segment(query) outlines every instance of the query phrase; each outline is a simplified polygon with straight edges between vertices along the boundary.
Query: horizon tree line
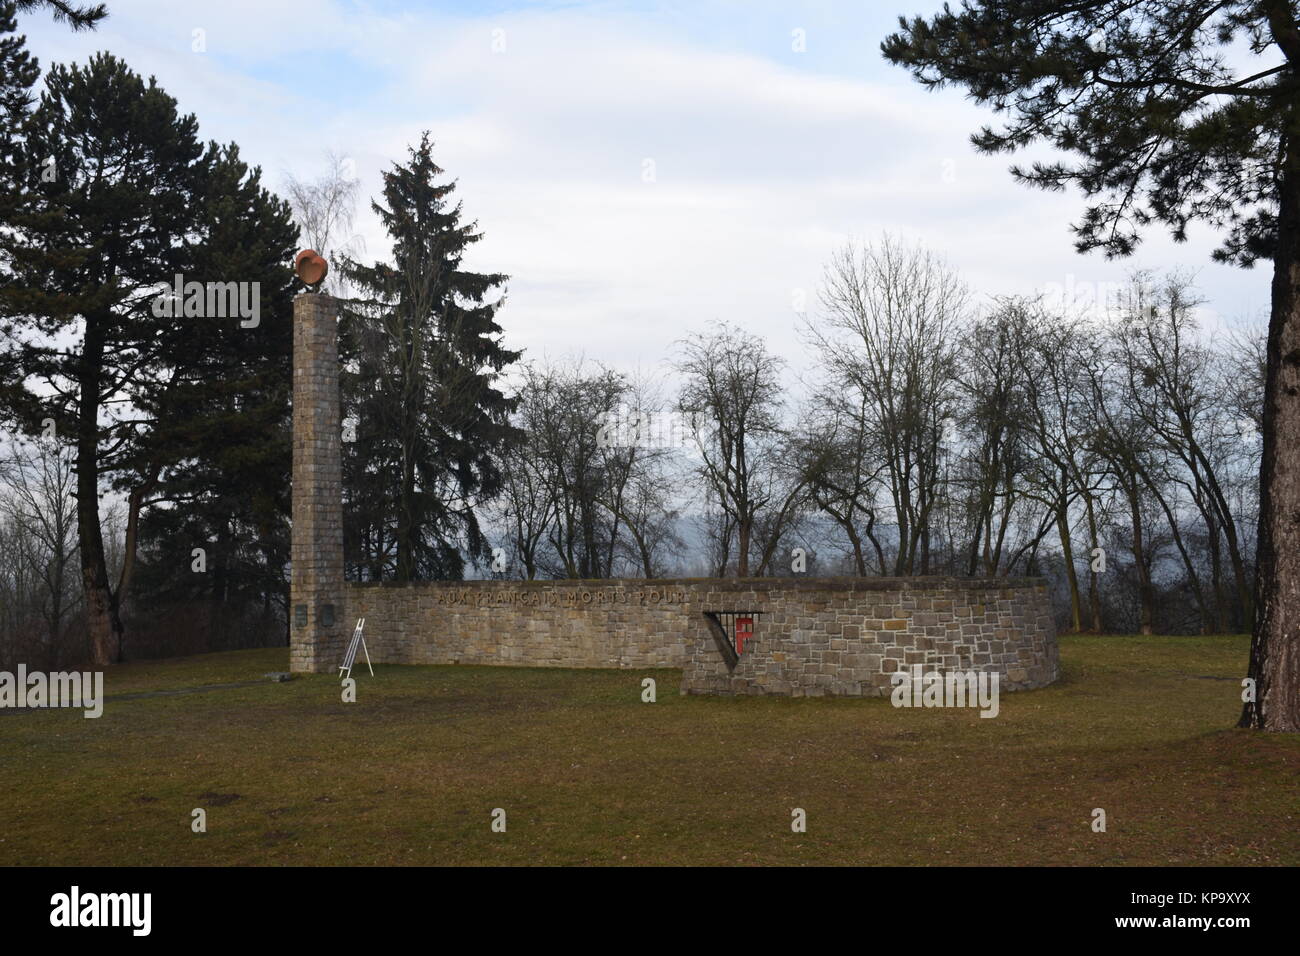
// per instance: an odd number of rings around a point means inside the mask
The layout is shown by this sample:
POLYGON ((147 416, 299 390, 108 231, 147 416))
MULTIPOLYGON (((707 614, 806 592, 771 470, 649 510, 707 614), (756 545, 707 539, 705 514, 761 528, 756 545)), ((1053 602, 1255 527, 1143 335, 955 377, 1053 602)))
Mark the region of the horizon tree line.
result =
POLYGON ((1262 385, 1261 337, 1243 334, 1206 341, 1195 323, 1199 301, 1186 273, 1138 274, 1102 318, 1072 312, 1038 297, 997 297, 976 308, 957 273, 930 252, 886 237, 877 244, 848 243, 828 263, 820 310, 804 322, 819 378, 797 404, 779 388, 781 364, 759 336, 722 323, 687 338, 666 370, 679 380, 674 403, 595 362, 529 363, 519 393, 525 445, 506 470, 508 497, 494 514, 509 560, 495 575, 527 578, 822 573, 874 576, 950 575, 969 576, 1047 575, 1061 594, 1062 626, 1075 631, 1227 631, 1249 627, 1262 385), (638 434, 636 425, 671 411, 693 426, 671 436, 638 434), (632 419, 631 436, 602 449, 600 430, 617 413, 632 419), (628 519, 628 485, 637 489, 649 522, 628 519), (645 526, 672 531, 653 540, 653 561, 641 560, 645 526))

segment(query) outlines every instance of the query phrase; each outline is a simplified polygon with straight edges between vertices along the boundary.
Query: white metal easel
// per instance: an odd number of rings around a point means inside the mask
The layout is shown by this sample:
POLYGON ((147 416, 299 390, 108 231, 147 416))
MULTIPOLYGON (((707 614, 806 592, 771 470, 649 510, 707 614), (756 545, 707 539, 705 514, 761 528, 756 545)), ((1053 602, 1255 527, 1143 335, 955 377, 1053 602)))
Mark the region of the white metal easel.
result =
POLYGON ((361 617, 358 621, 346 652, 344 662, 340 669, 340 677, 345 679, 350 677, 359 645, 364 653, 371 676, 374 676, 372 667, 363 635, 365 618, 361 617))

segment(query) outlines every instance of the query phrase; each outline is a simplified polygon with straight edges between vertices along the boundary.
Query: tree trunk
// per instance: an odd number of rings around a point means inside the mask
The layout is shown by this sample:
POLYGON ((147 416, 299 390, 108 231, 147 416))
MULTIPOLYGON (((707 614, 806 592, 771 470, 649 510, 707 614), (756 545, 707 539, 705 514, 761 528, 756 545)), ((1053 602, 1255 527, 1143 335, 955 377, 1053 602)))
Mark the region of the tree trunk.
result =
MULTIPOLYGON (((116 612, 119 620, 128 615, 128 605, 131 581, 134 570, 138 545, 139 523, 140 514, 144 497, 151 492, 156 483, 160 468, 155 466, 150 468, 150 473, 142 484, 132 489, 128 499, 128 515, 124 546, 123 564, 115 592, 116 612)), ((125 655, 124 635, 118 642, 118 660, 124 659, 125 655)))
POLYGON ((78 380, 79 398, 76 462, 78 534, 81 568, 90 650, 95 667, 105 667, 116 661, 121 643, 121 629, 108 579, 98 504, 98 416, 104 342, 101 318, 87 316, 78 380))
POLYGON ((401 471, 396 532, 396 582, 409 583, 415 579, 414 540, 415 536, 414 517, 415 479, 413 440, 406 434, 408 423, 404 416, 403 430, 405 435, 402 446, 400 467, 401 471))
POLYGON ((1203 477, 1198 478, 1210 500, 1210 508, 1217 517, 1217 525, 1221 528, 1227 545, 1237 598, 1237 605, 1240 611, 1242 626, 1247 629, 1253 626, 1254 605, 1252 593, 1238 539, 1235 520, 1229 503, 1207 458, 1197 445, 1193 445, 1193 452, 1201 461, 1204 472, 1203 477))
POLYGON ((866 577, 867 573, 861 537, 857 532, 850 519, 844 525, 848 537, 850 541, 853 553, 855 572, 858 577, 866 577))
POLYGON ((403 313, 402 335, 403 349, 401 359, 403 366, 400 370, 400 391, 402 406, 397 412, 400 430, 400 476, 398 508, 396 527, 396 582, 407 583, 416 580, 415 554, 418 529, 415 515, 417 434, 419 426, 418 382, 420 373, 418 332, 413 327, 420 313, 413 309, 408 313, 403 313))
POLYGON ((1142 472, 1143 482, 1162 509, 1170 529, 1171 536, 1179 553, 1186 571, 1199 612, 1201 621, 1201 634, 1208 634, 1210 627, 1210 616, 1202 585, 1188 552, 1175 516, 1165 497, 1161 492, 1156 481, 1147 473, 1142 472))
POLYGON ((1091 621, 1090 630, 1094 633, 1101 633, 1103 629, 1098 572, 1094 569, 1095 551, 1099 549, 1096 515, 1091 494, 1086 489, 1083 493, 1091 543, 1089 558, 1089 610, 1091 621))
POLYGON ((1214 600, 1215 618, 1215 633, 1226 634, 1231 632, 1228 622, 1228 612, 1224 596, 1221 549, 1217 519, 1212 509, 1201 508, 1206 519, 1207 537, 1207 546, 1209 551, 1211 568, 1211 589, 1214 600))
POLYGON ((1144 532, 1141 511, 1140 488, 1136 476, 1131 476, 1131 485, 1127 480, 1124 485, 1129 500, 1131 513, 1133 540, 1132 548, 1139 582, 1139 602, 1140 634, 1150 636, 1153 632, 1154 606, 1154 589, 1145 551, 1144 532))
POLYGON ((1061 543, 1063 560, 1070 590, 1072 631, 1079 634, 1082 630, 1082 610, 1077 572, 1075 567, 1069 527, 1068 506, 1063 496, 1058 506, 1057 517, 1058 531, 1061 543))
MULTIPOLYGON (((974 576, 979 567, 981 542, 985 525, 985 519, 982 509, 974 522, 974 529, 967 553, 966 568, 966 576, 974 576)), ((985 567, 987 566, 988 549, 985 545, 983 552, 985 567)))
POLYGON ((738 533, 737 577, 744 578, 749 576, 749 555, 751 532, 751 519, 747 516, 742 516, 739 522, 738 533))
POLYGON ((1249 673, 1255 684, 1255 700, 1246 702, 1238 726, 1274 731, 1300 732, 1300 461, 1300 302, 1300 107, 1291 106, 1281 187, 1268 339, 1261 467, 1255 610, 1249 673))

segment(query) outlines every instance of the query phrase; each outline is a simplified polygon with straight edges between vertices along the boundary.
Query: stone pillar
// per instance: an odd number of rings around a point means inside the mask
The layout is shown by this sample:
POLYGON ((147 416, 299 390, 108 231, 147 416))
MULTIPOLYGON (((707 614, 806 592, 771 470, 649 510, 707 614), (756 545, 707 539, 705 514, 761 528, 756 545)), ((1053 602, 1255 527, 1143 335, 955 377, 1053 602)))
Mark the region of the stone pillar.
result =
POLYGON ((297 672, 328 672, 340 667, 349 630, 344 619, 341 432, 336 300, 323 294, 303 293, 294 299, 292 511, 290 634, 290 670, 297 672))

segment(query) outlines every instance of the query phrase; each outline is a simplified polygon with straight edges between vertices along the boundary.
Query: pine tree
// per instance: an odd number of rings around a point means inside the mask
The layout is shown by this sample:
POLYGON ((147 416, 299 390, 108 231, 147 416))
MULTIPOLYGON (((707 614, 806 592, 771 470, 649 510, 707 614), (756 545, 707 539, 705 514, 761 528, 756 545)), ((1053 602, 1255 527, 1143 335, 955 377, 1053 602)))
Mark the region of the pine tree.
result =
POLYGON ((1076 185, 1091 202, 1074 228, 1079 251, 1101 250, 1111 257, 1132 254, 1145 227, 1161 223, 1181 242, 1193 220, 1226 230, 1217 260, 1249 266, 1259 260, 1273 261, 1272 306, 1268 337, 1259 533, 1250 674, 1257 694, 1244 708, 1240 725, 1271 730, 1300 731, 1300 525, 1300 17, 1292 0, 1188 0, 1179 3, 1123 0, 972 0, 928 19, 899 20, 902 28, 881 45, 886 59, 907 67, 927 88, 956 84, 1007 119, 1001 128, 986 127, 973 137, 974 146, 985 153, 1005 153, 1044 141, 1074 160, 1041 161, 1011 172, 1027 184, 1055 191, 1076 185), (1244 50, 1256 60, 1241 72, 1232 67, 1244 50))
MULTIPOLYGON (((128 495, 128 520, 138 516, 142 576, 132 584, 129 563, 120 589, 123 601, 134 591, 141 619, 155 608, 173 602, 200 603, 207 608, 210 634, 219 632, 257 612, 263 637, 276 627, 274 620, 287 605, 291 444, 292 271, 287 267, 298 238, 287 206, 262 187, 260 170, 247 168, 233 144, 217 152, 205 181, 201 219, 205 235, 195 251, 197 281, 256 283, 259 290, 259 325, 249 329, 240 323, 206 319, 174 325, 178 337, 166 357, 166 374, 144 377, 133 391, 136 410, 149 418, 150 430, 138 435, 131 458, 113 483, 128 495), (204 547, 208 571, 199 575, 191 571, 192 548, 204 547), (147 502, 157 506, 140 515, 147 502)), ((129 523, 126 557, 130 563, 136 554, 129 523)))
POLYGON ((427 132, 407 160, 384 174, 384 204, 371 203, 393 241, 393 262, 364 266, 346 259, 344 270, 361 295, 345 312, 342 327, 347 417, 356 422, 356 441, 347 443, 345 484, 353 489, 348 503, 350 539, 366 543, 373 572, 384 573, 390 564, 396 580, 463 577, 466 564, 486 556, 487 544, 480 527, 476 508, 501 490, 500 456, 517 435, 508 418, 516 403, 498 388, 500 373, 521 354, 501 347, 496 314, 503 300, 488 301, 488 295, 505 284, 506 275, 476 273, 461 268, 466 249, 481 238, 475 223, 461 223, 461 205, 450 200, 456 184, 436 182, 443 172, 434 162, 427 132))
POLYGON ((29 112, 34 99, 32 90, 39 76, 39 63, 25 50, 25 37, 16 33, 15 4, 10 0, 0 3, 0 152, 0 159, 4 160, 4 170, 12 169, 19 131, 29 112))
POLYGON ((18 189, 20 161, 18 147, 21 137, 20 132, 34 101, 32 90, 40 74, 38 61, 25 51, 25 37, 17 34, 16 14, 47 6, 52 11, 56 20, 66 22, 75 31, 93 28, 108 14, 104 3, 82 8, 59 0, 0 0, 0 225, 8 223, 18 189))
MULTIPOLYGON (((47 78, 47 89, 25 126, 14 210, 0 236, 0 252, 11 273, 0 293, 0 416, 34 432, 46 418, 75 450, 79 549, 92 656, 100 666, 118 659, 122 649, 121 601, 129 576, 140 507, 172 466, 214 446, 193 441, 221 390, 234 387, 222 400, 229 407, 260 405, 257 392, 239 392, 238 382, 263 375, 264 345, 239 319, 160 315, 158 295, 179 273, 188 281, 267 282, 266 293, 287 310, 288 260, 295 235, 285 206, 268 199, 232 150, 199 143, 195 117, 178 115, 175 101, 151 80, 147 83, 110 54, 99 54, 86 66, 54 66, 47 78), (126 568, 117 583, 109 580, 98 502, 107 480, 113 477, 132 505, 126 568), (244 379, 226 377, 237 369, 244 379)), ((286 403, 287 332, 281 329, 279 403, 286 403)), ((269 304, 263 317, 269 322, 276 306, 269 304)))
POLYGON ((66 23, 75 31, 93 28, 108 15, 106 5, 102 3, 86 6, 81 6, 61 0, 16 0, 16 7, 19 12, 41 9, 49 10, 56 21, 66 23))

